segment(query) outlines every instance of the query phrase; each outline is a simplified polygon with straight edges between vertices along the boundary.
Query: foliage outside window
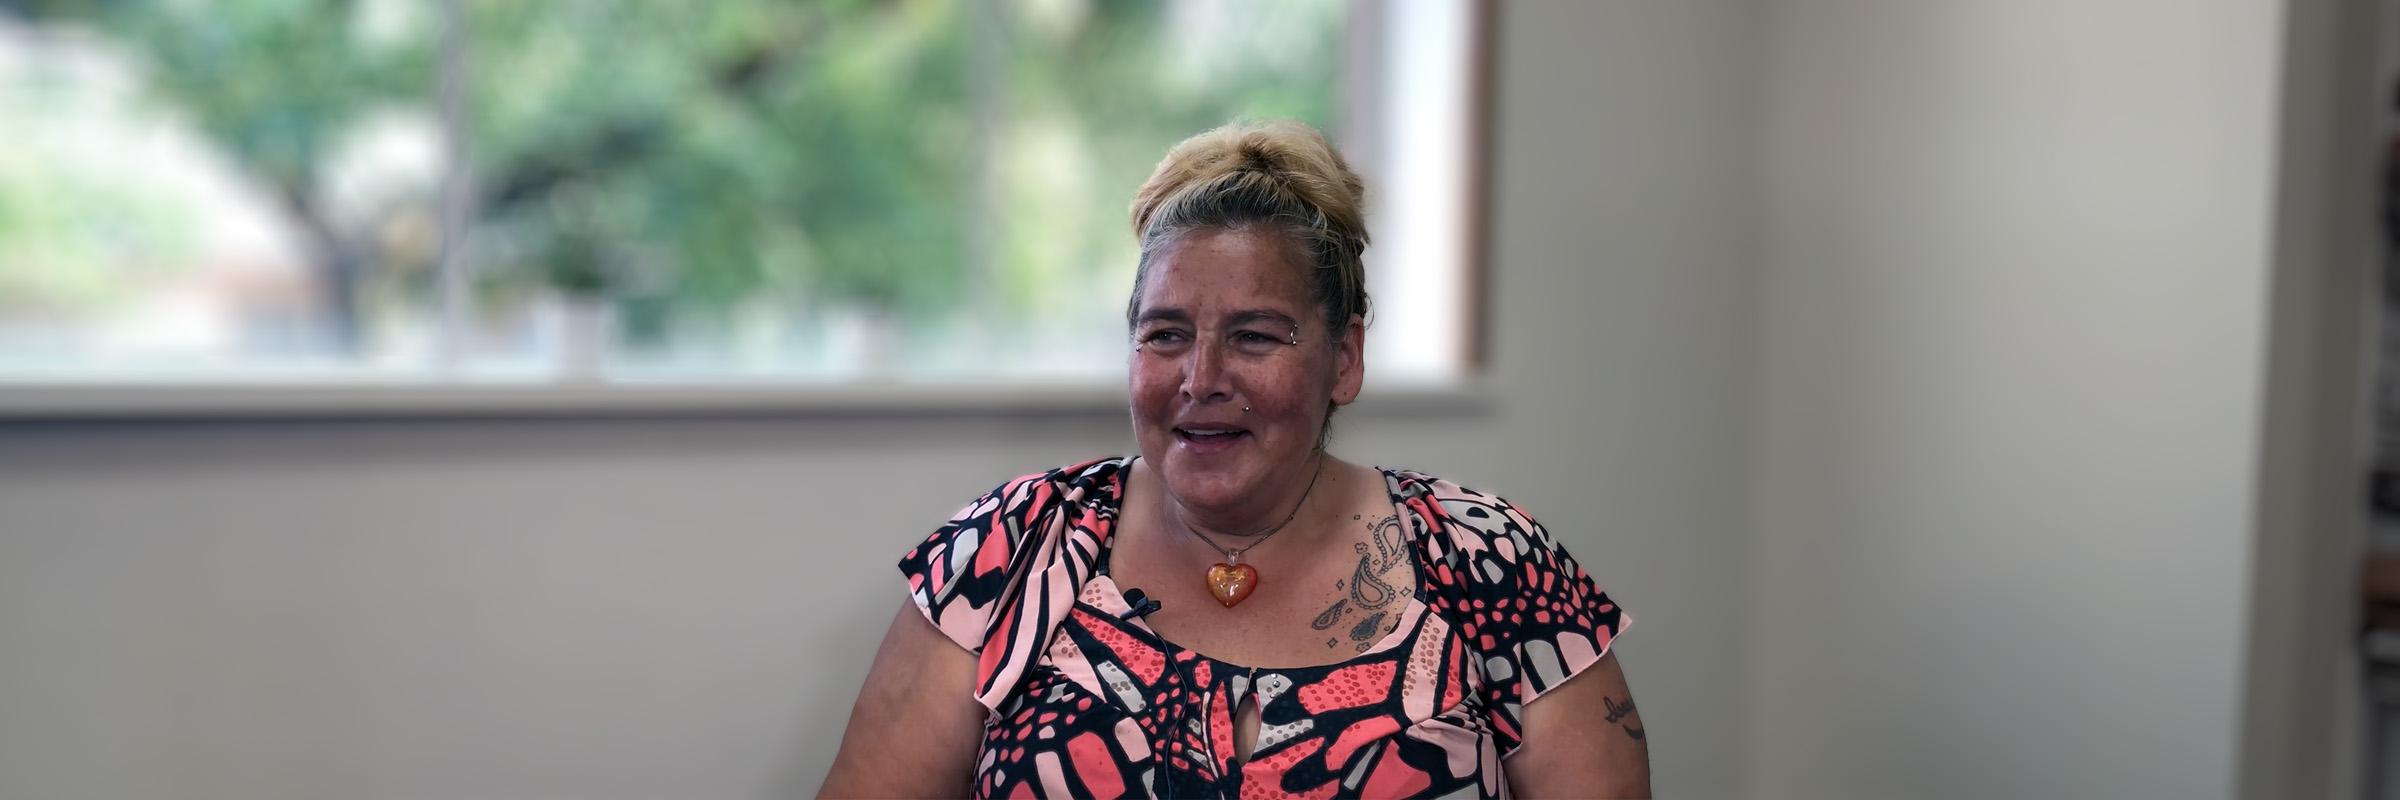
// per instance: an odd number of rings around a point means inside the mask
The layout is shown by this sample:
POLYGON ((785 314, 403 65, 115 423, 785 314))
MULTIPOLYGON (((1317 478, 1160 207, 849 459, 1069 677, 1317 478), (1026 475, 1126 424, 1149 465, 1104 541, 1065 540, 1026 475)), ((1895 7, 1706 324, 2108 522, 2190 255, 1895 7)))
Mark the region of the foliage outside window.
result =
POLYGON ((1347 0, 1223 0, 1167 3, 1078 0, 726 0, 694 4, 612 0, 0 0, 0 199, 0 382, 143 376, 210 378, 303 375, 542 379, 571 374, 625 380, 746 377, 997 378, 1106 375, 1121 367, 1133 245, 1123 220, 1130 192, 1174 141, 1236 117, 1297 117, 1342 138, 1354 8, 1347 0))

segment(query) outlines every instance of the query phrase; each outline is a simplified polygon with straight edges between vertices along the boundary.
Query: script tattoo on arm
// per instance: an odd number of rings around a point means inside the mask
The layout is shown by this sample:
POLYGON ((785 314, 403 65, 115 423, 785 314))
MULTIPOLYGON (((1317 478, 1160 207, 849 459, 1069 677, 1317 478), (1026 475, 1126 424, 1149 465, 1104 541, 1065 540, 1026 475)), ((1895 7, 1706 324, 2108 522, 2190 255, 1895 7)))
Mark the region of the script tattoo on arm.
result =
POLYGON ((1646 739, 1645 731, 1639 724, 1638 719, 1631 723, 1622 722, 1637 711, 1633 701, 1629 697, 1620 704, 1615 698, 1603 697, 1602 699, 1607 711, 1605 718, 1608 723, 1620 726, 1631 739, 1641 741, 1646 739))

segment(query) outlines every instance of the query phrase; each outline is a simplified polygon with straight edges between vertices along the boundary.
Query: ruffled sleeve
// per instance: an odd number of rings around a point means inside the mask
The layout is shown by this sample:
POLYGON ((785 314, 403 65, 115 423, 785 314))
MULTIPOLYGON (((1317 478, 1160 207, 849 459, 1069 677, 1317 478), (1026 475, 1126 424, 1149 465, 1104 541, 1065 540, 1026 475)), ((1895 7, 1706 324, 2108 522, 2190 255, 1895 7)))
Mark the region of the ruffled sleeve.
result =
POLYGON ((898 561, 916 607, 947 637, 979 658, 974 696, 986 707, 996 709, 1014 687, 1060 619, 1071 609, 1075 593, 1091 570, 1092 554, 1098 552, 1082 487, 1068 479, 1076 468, 1018 477, 973 500, 898 561))
POLYGON ((1522 740, 1522 707, 1596 663, 1631 620, 1540 524, 1506 500, 1464 489, 1453 492, 1436 491, 1455 552, 1445 559, 1452 568, 1467 638, 1481 660, 1488 720, 1501 756, 1511 754, 1522 740))

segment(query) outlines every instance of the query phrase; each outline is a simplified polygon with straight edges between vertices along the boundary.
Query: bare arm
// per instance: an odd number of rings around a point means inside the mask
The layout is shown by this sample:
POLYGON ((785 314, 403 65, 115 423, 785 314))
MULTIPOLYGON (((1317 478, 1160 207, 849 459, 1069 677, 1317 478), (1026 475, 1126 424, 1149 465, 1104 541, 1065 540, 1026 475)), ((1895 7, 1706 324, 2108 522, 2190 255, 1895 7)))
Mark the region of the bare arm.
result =
POLYGON ((851 714, 844 740, 818 796, 824 798, 962 797, 968 793, 986 709, 972 697, 977 657, 948 639, 910 604, 904 602, 885 636, 851 714))
POLYGON ((1564 797, 1650 798, 1648 750, 1641 718, 1635 708, 1621 668, 1613 652, 1523 708, 1523 742, 1503 763, 1513 796, 1525 798, 1564 797))

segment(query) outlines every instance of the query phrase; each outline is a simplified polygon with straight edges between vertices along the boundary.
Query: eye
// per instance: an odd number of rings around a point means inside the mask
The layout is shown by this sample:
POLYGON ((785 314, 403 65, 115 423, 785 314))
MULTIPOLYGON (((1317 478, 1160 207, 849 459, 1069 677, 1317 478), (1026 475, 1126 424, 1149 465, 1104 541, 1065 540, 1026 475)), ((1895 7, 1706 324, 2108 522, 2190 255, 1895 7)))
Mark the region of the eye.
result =
POLYGON ((1229 345, 1237 351, 1255 357, 1269 357, 1288 350, 1292 343, 1288 338, 1271 333, 1255 330, 1237 330, 1229 336, 1229 345))
POLYGON ((1138 338, 1138 344, 1155 347, 1174 347, 1183 344, 1186 340, 1185 335, 1182 331, 1170 328, 1154 330, 1143 334, 1138 338))

